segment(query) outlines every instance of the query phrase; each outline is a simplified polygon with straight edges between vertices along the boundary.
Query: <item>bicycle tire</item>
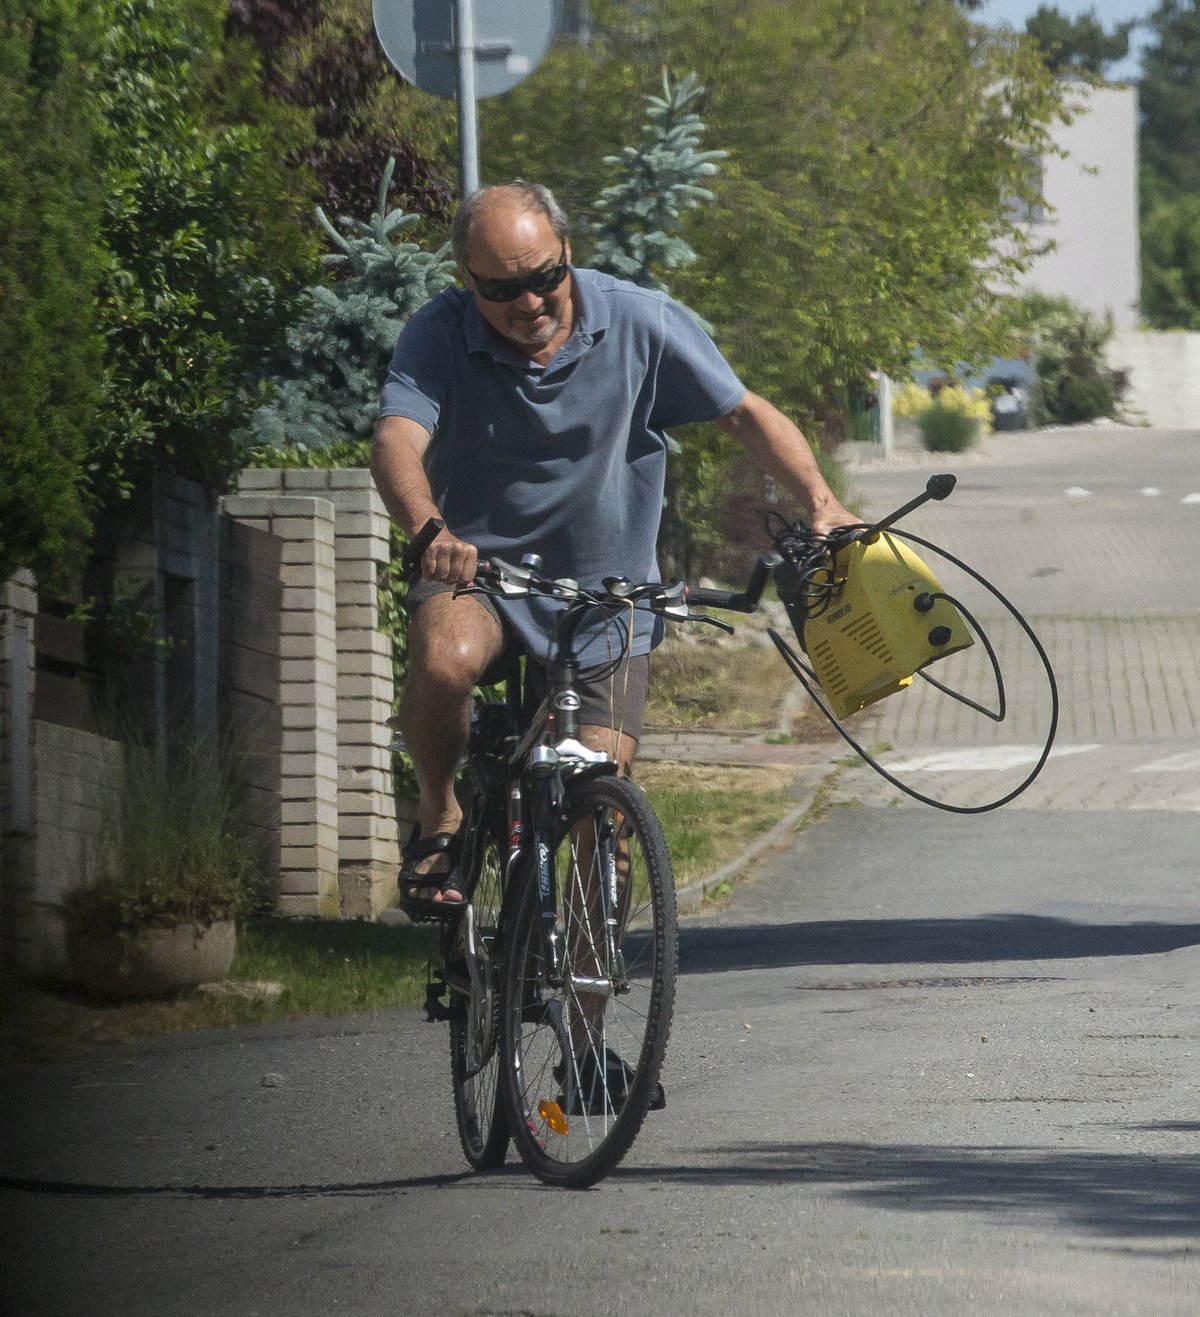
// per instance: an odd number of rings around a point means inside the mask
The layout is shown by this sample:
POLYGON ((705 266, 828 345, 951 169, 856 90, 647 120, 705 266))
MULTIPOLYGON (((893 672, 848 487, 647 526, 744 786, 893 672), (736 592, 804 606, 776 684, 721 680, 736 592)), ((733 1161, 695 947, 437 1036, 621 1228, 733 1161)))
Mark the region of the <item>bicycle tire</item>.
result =
POLYGON ((657 1093, 673 1012, 678 953, 674 887, 670 861, 660 825, 643 793, 629 780, 605 776, 569 786, 552 856, 558 884, 558 925, 561 935, 563 986, 555 988, 546 979, 537 878, 528 870, 506 945, 501 1065, 510 1129, 525 1165, 546 1184, 586 1188, 613 1170, 629 1150, 657 1093), (607 856, 614 856, 622 892, 614 959, 595 904, 607 856), (580 982, 597 988, 581 992, 580 982), (609 1049, 624 1065, 614 1064, 609 1049))
POLYGON ((499 961, 499 934, 507 848, 501 831, 482 823, 475 828, 473 845, 468 845, 469 860, 468 909, 459 917, 453 936, 456 974, 451 985, 451 1001, 458 1007, 450 1021, 451 1071, 456 1122, 464 1156, 473 1169, 496 1168, 504 1163, 510 1142, 507 1114, 500 1081, 500 1001, 503 979, 499 961), (474 952, 466 944, 469 933, 474 942, 474 952))

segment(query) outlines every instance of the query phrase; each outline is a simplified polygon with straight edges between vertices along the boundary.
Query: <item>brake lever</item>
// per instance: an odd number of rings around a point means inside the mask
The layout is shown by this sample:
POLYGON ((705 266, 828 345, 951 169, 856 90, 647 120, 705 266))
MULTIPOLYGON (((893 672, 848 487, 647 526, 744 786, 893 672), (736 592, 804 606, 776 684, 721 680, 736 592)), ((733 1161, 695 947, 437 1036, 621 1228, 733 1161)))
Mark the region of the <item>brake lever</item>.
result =
POLYGON ((707 614, 693 614, 688 616, 685 620, 701 623, 706 623, 714 626, 731 635, 735 634, 735 627, 719 619, 707 614))

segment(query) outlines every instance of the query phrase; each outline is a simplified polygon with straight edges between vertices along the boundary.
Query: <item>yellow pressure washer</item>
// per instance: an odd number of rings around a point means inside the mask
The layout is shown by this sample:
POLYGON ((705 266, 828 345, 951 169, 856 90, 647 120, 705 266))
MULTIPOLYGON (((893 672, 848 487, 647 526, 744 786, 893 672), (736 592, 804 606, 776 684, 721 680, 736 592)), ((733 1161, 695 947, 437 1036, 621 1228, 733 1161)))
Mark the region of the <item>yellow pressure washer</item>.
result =
POLYGON ((954 812, 975 813, 995 808, 1014 798, 1034 780, 1049 757, 1058 724, 1058 693, 1048 655, 1025 619, 993 585, 952 554, 908 532, 888 532, 898 520, 930 500, 945 500, 957 484, 955 475, 931 476, 924 492, 880 522, 818 535, 802 524, 778 519, 771 531, 777 556, 774 565, 775 584, 807 663, 773 627, 768 633, 784 660, 840 734, 875 771, 913 798, 954 812), (961 602, 949 596, 911 544, 932 550, 974 579, 998 600, 1022 628, 1039 655, 1049 683, 1051 715, 1047 738, 1034 768, 1016 788, 986 805, 960 807, 925 796, 893 776, 856 741, 841 721, 885 697, 909 687, 917 674, 944 693, 997 723, 1006 718, 1007 706, 999 660, 987 635, 961 602), (935 662, 971 647, 977 637, 987 652, 996 686, 997 708, 992 710, 934 679, 926 670, 935 662))
MULTIPOLYGON (((894 537, 883 532, 853 541, 833 554, 831 566, 821 569, 812 583, 819 588, 828 587, 828 606, 818 613, 801 619, 804 647, 832 709, 840 719, 910 685, 916 671, 975 643, 955 606, 946 597, 937 579, 918 555, 894 537)), ((784 603, 795 626, 798 605, 784 603)))

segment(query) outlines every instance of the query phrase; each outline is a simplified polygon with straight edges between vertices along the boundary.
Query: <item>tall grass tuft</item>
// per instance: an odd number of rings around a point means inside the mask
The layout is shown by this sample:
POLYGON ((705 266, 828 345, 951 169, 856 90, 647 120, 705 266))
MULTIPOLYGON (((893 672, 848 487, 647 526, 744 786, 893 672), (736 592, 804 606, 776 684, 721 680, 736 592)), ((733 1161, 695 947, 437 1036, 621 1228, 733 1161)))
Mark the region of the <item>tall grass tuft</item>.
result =
POLYGON ((102 839, 96 879, 68 894, 63 907, 69 923, 96 933, 133 932, 140 928, 200 924, 244 916, 265 891, 264 866, 244 822, 235 758, 212 738, 202 738, 174 747, 165 760, 147 746, 127 745, 122 776, 114 786, 109 826, 102 839))

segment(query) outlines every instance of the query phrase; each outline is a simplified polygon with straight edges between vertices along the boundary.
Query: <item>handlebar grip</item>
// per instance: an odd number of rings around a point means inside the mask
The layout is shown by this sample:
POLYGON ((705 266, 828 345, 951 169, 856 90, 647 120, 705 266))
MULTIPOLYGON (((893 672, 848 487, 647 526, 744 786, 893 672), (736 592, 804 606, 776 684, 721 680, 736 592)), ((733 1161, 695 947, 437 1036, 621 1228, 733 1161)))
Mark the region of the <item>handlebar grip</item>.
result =
POLYGON ((758 558, 743 596, 745 611, 754 611, 760 601, 772 573, 783 561, 780 554, 763 554, 758 558))
POLYGON ((783 560, 780 555, 772 553, 760 556, 756 563, 746 588, 739 592, 728 592, 699 588, 688 588, 686 597, 689 606, 713 607, 731 611, 750 613, 755 611, 771 575, 783 560))
POLYGON ((713 607, 725 609, 736 609, 736 602, 740 597, 740 593, 714 590, 700 587, 687 587, 686 600, 689 606, 713 607))
POLYGON ((445 521, 440 518, 429 518, 426 522, 410 541, 403 554, 403 566, 405 571, 409 573, 416 569, 426 550, 445 526, 445 521))

